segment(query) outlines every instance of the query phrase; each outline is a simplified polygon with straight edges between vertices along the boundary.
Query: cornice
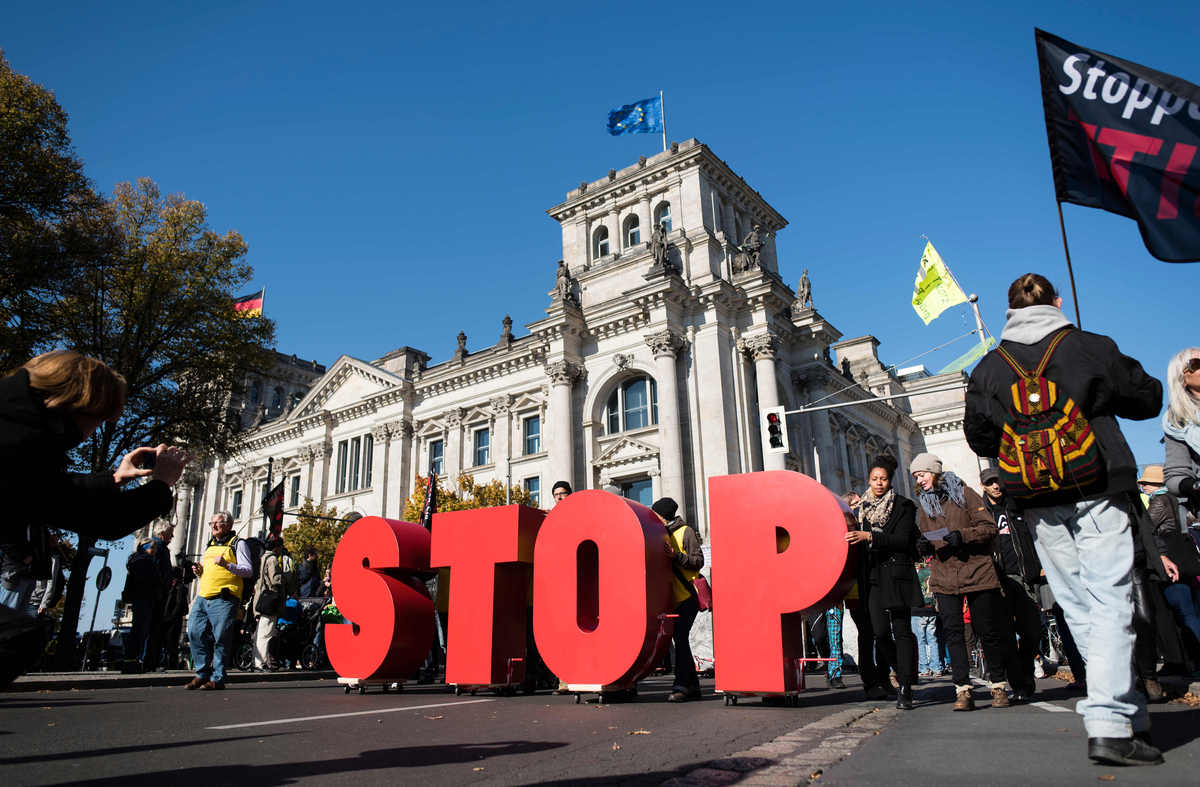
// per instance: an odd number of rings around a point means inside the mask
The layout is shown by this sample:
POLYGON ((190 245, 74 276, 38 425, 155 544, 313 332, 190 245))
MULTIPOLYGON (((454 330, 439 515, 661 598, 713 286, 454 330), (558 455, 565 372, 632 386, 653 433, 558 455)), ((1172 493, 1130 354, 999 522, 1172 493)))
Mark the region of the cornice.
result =
POLYGON ((547 350, 545 344, 539 343, 525 348, 523 352, 468 356, 465 366, 450 367, 443 365, 426 370, 415 387, 416 394, 421 398, 428 398, 475 385, 525 370, 538 367, 543 363, 547 350))

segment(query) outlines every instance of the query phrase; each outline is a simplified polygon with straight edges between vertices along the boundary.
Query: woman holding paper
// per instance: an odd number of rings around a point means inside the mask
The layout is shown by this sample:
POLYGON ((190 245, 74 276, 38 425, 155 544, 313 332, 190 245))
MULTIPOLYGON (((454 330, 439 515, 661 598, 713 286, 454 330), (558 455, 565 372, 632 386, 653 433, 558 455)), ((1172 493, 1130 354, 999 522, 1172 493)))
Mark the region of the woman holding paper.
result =
POLYGON ((868 576, 867 593, 859 593, 868 608, 877 649, 886 662, 895 666, 898 682, 897 709, 912 710, 912 686, 916 678, 916 642, 910 619, 910 608, 920 605, 921 599, 914 566, 917 539, 916 508, 912 501, 896 493, 891 483, 898 463, 890 456, 880 456, 873 461, 868 478, 868 489, 860 499, 859 519, 863 529, 846 533, 846 542, 865 544, 868 576))
POLYGON ((922 453, 913 459, 910 468, 918 487, 919 527, 922 536, 933 552, 930 583, 947 637, 953 679, 956 687, 955 711, 975 710, 969 671, 969 659, 964 640, 963 604, 965 599, 986 659, 993 708, 1010 707, 1010 701, 1005 688, 1005 659, 1012 648, 1006 648, 1006 640, 1012 637, 1007 615, 1008 611, 992 556, 992 542, 997 534, 997 528, 981 497, 952 472, 943 471, 941 460, 932 454, 922 453))

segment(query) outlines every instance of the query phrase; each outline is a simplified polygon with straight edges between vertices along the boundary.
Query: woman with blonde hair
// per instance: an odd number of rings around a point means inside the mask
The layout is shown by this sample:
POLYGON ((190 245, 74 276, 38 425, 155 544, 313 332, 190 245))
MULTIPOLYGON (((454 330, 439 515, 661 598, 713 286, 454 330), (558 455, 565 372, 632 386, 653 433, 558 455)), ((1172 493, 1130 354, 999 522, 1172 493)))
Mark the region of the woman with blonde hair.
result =
POLYGON ((1177 353, 1169 362, 1167 372, 1167 385, 1168 405, 1162 419, 1165 447, 1164 477, 1167 490, 1181 500, 1193 514, 1200 514, 1200 347, 1189 347, 1177 353))

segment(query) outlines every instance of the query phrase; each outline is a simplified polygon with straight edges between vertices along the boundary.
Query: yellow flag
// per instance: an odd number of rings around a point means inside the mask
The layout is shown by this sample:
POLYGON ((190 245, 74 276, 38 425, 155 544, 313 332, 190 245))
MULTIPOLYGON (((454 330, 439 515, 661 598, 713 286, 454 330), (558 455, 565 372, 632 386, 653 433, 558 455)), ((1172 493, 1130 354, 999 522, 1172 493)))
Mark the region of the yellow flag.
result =
POLYGON ((921 259, 919 272, 915 280, 912 304, 917 314, 927 325, 949 307, 967 302, 966 296, 951 275, 946 265, 931 243, 927 242, 921 259))
POLYGON ((979 360, 991 350, 996 344, 994 337, 987 337, 987 339, 979 343, 966 353, 937 373, 944 374, 951 372, 961 371, 972 364, 979 360))

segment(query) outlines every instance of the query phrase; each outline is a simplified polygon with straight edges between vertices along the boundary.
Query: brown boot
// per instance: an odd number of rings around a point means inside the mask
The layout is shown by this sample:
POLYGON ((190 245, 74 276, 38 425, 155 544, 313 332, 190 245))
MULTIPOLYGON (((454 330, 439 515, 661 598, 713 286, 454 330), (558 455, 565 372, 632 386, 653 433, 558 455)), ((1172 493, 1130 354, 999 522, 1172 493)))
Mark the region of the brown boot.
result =
POLYGON ((969 688, 965 690, 957 691, 956 698, 953 708, 954 711, 971 711, 975 710, 975 704, 973 696, 969 688))
POLYGON ((990 707, 997 708, 1007 708, 1011 706, 1010 700, 1003 686, 995 686, 991 688, 992 703, 990 707))
POLYGON ((190 682, 185 685, 185 689, 190 690, 195 690, 200 688, 205 682, 205 681, 198 677, 194 677, 190 682))

